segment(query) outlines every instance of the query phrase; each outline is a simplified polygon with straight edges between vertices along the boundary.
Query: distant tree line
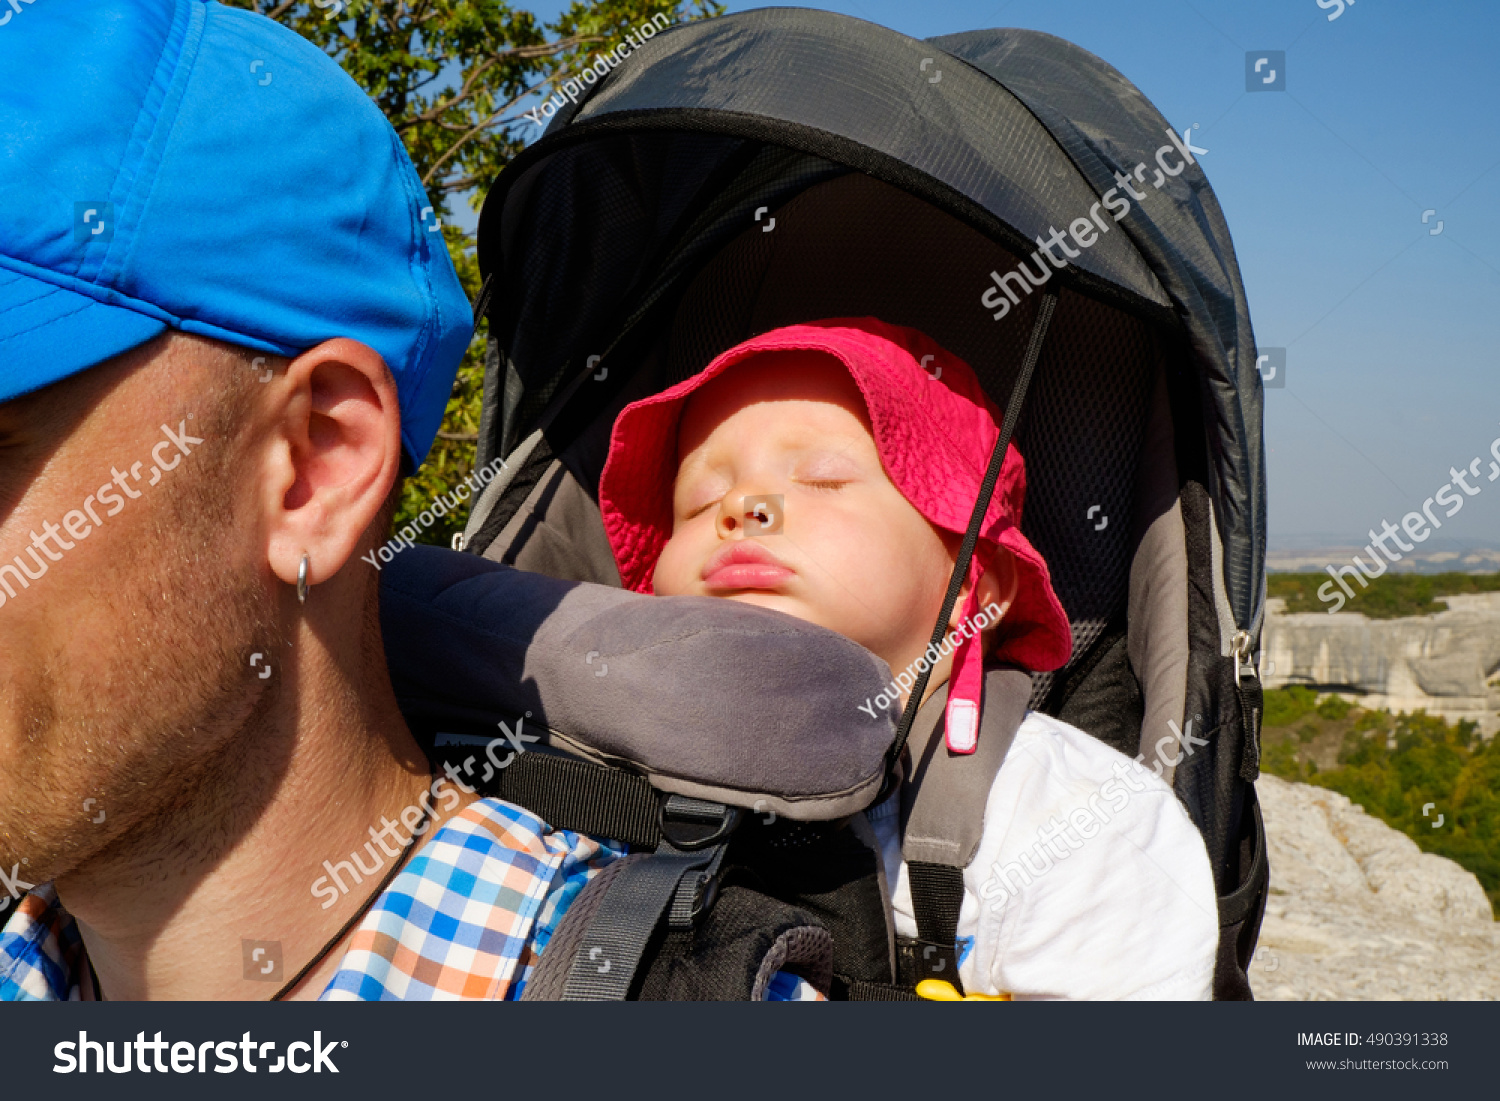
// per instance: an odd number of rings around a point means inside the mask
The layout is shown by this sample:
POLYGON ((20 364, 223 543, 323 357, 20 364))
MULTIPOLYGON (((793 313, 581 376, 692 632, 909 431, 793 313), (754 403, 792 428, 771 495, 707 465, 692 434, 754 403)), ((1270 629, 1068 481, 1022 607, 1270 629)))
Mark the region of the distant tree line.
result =
MULTIPOLYGON (((1458 572, 1427 574, 1388 572, 1382 576, 1369 580, 1367 588, 1354 587, 1354 597, 1343 607, 1343 611, 1363 614, 1373 619, 1432 614, 1446 610, 1442 596, 1500 591, 1500 573, 1475 574, 1458 572)), ((1326 612, 1329 606, 1316 597, 1318 587, 1330 580, 1326 572, 1296 572, 1268 574, 1268 596, 1285 599, 1287 613, 1326 612)))

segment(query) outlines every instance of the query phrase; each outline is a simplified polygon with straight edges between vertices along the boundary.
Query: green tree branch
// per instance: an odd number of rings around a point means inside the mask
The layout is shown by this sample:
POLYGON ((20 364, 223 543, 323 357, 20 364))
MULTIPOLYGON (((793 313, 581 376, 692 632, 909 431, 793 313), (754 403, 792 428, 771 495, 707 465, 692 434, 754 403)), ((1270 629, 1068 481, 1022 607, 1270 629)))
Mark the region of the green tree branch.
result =
MULTIPOLYGON (((586 63, 593 48, 625 41, 626 34, 661 14, 674 23, 723 13, 716 0, 602 0, 596 3, 575 2, 551 23, 498 0, 344 0, 321 7, 306 0, 224 0, 230 6, 251 10, 285 24, 329 55, 366 91, 399 134, 443 223, 443 237, 471 302, 478 296, 480 281, 472 235, 449 222, 451 196, 467 196, 476 210, 501 169, 540 131, 516 109, 533 97, 542 98, 586 63)), ((400 527, 458 484, 473 468, 482 393, 485 325, 481 325, 459 371, 437 441, 423 466, 403 484, 395 524, 400 527)), ((422 533, 421 541, 445 545, 467 522, 467 505, 422 533)))

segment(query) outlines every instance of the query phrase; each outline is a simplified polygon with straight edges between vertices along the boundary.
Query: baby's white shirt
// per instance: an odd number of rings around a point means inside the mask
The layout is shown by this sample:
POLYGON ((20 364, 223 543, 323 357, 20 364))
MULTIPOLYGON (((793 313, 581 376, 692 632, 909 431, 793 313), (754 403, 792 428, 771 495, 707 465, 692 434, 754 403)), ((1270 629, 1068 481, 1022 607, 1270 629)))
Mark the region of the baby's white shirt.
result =
MULTIPOLYGON (((964 875, 965 892, 958 926, 961 979, 967 993, 1009 993, 1016 999, 1121 1000, 1209 1000, 1218 940, 1217 900, 1208 858, 1200 833, 1168 785, 1143 766, 1078 729, 1038 712, 1027 712, 990 790, 979 848, 964 875)), ((901 857, 898 797, 867 813, 881 848, 899 935, 916 936, 907 868, 901 857)))

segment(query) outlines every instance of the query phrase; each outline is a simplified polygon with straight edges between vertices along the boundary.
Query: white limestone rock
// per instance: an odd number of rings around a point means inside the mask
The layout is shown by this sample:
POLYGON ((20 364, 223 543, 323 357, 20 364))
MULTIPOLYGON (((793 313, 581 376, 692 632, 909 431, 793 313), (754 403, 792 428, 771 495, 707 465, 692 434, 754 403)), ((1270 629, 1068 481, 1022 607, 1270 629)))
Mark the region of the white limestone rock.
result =
POLYGON ((1250 978, 1257 997, 1266 1000, 1490 1000, 1500 998, 1500 937, 1488 900, 1476 878, 1453 861, 1420 851, 1413 839, 1375 819, 1342 795, 1311 785, 1290 783, 1264 773, 1256 783, 1264 814, 1271 865, 1271 893, 1250 978))
POLYGON ((1500 729, 1500 601, 1500 593, 1443 596, 1448 608, 1432 615, 1373 620, 1352 612, 1286 614, 1282 599, 1268 599, 1262 642, 1261 668, 1266 688, 1280 688, 1293 683, 1334 689, 1356 696, 1363 706, 1410 712, 1421 709, 1452 721, 1462 718, 1477 722, 1486 738, 1500 729))

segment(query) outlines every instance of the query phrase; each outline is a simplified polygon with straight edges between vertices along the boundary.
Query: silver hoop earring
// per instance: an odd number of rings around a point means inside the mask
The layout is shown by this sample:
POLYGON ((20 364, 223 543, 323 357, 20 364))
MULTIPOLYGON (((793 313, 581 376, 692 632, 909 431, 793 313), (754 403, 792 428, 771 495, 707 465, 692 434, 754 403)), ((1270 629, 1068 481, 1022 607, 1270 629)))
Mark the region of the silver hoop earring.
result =
POLYGON ((297 593, 299 604, 305 604, 308 588, 309 555, 304 551, 299 565, 297 583, 297 593))

